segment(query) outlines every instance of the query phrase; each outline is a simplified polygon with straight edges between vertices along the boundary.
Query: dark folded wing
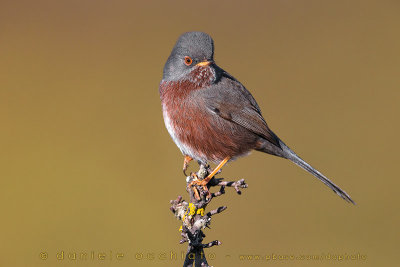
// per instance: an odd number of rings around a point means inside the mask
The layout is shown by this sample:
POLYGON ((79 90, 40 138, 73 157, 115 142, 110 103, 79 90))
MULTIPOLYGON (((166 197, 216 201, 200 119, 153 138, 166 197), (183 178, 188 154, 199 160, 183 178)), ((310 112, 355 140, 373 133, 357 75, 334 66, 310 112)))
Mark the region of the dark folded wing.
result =
POLYGON ((230 76, 223 76, 219 82, 204 90, 203 97, 207 108, 224 119, 231 121, 264 138, 276 146, 280 147, 279 140, 277 136, 270 130, 262 115, 258 105, 253 97, 247 89, 239 82, 230 76))

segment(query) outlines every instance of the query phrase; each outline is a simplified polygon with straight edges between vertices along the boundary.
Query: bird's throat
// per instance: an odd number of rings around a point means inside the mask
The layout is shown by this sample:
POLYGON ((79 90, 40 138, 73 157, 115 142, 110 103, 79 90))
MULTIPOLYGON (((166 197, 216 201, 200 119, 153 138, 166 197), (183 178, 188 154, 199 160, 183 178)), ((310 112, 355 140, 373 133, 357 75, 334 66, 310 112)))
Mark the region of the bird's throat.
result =
POLYGON ((206 65, 208 66, 197 66, 194 70, 190 72, 187 78, 195 87, 205 87, 215 82, 216 78, 216 73, 213 67, 206 65))
POLYGON ((216 71, 210 66, 199 66, 194 68, 191 72, 181 79, 174 81, 163 80, 160 85, 159 90, 161 99, 166 101, 166 98, 170 100, 176 101, 180 98, 185 97, 192 91, 201 89, 206 87, 212 84, 216 81, 216 71))

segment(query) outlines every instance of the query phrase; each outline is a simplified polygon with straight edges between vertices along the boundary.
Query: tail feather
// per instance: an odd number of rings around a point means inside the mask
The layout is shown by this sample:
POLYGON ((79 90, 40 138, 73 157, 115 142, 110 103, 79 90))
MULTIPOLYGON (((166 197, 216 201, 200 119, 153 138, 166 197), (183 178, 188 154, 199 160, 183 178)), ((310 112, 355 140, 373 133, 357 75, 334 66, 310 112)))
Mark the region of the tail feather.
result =
POLYGON ((280 140, 280 144, 282 149, 284 153, 284 157, 290 160, 299 166, 313 175, 334 191, 335 193, 348 202, 355 204, 355 203, 348 194, 336 185, 321 173, 317 170, 315 169, 302 159, 293 151, 288 147, 281 141, 280 140))

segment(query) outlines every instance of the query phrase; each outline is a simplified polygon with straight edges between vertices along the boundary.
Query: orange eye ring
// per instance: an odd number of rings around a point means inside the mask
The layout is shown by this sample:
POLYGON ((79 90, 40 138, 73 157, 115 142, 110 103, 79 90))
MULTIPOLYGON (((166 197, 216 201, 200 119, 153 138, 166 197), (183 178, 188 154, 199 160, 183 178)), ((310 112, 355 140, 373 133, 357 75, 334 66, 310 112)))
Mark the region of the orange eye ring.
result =
POLYGON ((185 56, 184 61, 185 65, 190 66, 192 63, 193 62, 191 57, 187 56, 185 56))

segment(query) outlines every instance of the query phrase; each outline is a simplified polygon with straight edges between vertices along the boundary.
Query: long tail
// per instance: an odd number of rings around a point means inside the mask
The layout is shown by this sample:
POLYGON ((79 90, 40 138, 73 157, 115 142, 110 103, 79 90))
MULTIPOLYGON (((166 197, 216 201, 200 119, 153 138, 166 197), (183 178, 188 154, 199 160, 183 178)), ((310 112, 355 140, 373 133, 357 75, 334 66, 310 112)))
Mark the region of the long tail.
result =
POLYGON ((326 185, 334 191, 335 193, 348 202, 355 204, 355 203, 348 194, 336 185, 321 173, 317 170, 315 169, 302 159, 293 151, 280 140, 279 141, 279 142, 284 153, 283 157, 288 159, 290 160, 319 179, 320 180, 326 185))

